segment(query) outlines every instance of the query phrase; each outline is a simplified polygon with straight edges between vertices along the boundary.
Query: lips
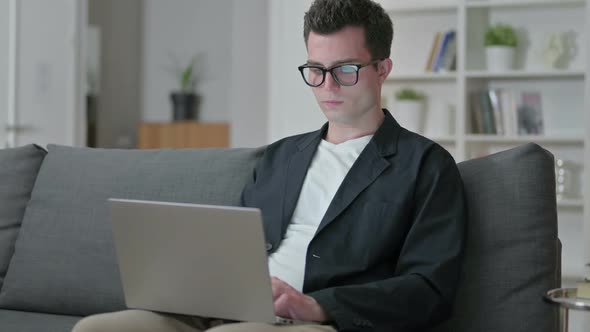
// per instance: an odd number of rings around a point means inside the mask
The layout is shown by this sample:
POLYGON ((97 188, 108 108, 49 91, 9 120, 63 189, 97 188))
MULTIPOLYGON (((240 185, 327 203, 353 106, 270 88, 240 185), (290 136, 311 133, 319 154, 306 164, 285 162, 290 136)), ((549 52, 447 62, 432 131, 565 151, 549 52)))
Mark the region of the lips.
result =
POLYGON ((335 106, 340 105, 344 102, 341 101, 333 100, 327 100, 323 102, 326 105, 331 106, 335 106))

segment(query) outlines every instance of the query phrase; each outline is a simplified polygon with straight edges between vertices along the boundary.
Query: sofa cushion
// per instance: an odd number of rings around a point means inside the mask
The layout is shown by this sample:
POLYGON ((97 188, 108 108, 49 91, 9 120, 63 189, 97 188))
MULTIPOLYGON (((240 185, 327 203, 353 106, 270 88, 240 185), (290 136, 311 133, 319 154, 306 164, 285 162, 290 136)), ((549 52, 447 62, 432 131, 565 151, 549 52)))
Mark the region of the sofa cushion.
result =
POLYGON ((0 308, 72 315, 83 315, 124 309, 124 302, 112 237, 107 199, 111 197, 210 204, 238 205, 241 192, 247 180, 251 177, 255 162, 262 150, 244 149, 145 150, 109 150, 67 147, 50 145, 44 162, 39 172, 15 247, 15 253, 8 270, 4 286, 0 293, 0 308))
POLYGON ((14 244, 17 237, 26 206, 29 201, 32 189, 46 151, 38 146, 28 145, 23 147, 0 150, 0 288, 2 287, 3 281, 11 258, 13 254, 14 244))
POLYGON ((80 317, 48 314, 6 310, 0 310, 0 331, 7 332, 70 332, 75 324, 82 318, 80 317))
POLYGON ((436 330, 458 332, 490 332, 505 331, 522 332, 526 331, 553 332, 558 330, 558 308, 543 302, 542 297, 545 292, 560 285, 559 266, 559 252, 553 156, 536 144, 528 144, 482 158, 462 162, 458 166, 464 182, 469 212, 464 275, 458 292, 452 319, 436 330))

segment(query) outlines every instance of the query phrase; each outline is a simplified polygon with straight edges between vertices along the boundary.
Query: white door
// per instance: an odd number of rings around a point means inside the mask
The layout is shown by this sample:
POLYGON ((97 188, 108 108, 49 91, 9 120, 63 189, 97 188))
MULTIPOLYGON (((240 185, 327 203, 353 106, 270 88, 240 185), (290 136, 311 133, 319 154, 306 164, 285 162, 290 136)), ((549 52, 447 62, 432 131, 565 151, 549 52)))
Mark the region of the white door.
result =
POLYGON ((0 22, 15 22, 11 25, 4 23, 0 29, 0 91, 0 143, 8 141, 9 145, 16 146, 34 143, 44 146, 49 143, 68 145, 84 145, 84 88, 82 70, 82 39, 85 22, 85 1, 67 0, 2 0, 0 4, 0 22), (11 68, 15 76, 11 80, 11 68), (12 36, 16 42, 10 42, 12 36))

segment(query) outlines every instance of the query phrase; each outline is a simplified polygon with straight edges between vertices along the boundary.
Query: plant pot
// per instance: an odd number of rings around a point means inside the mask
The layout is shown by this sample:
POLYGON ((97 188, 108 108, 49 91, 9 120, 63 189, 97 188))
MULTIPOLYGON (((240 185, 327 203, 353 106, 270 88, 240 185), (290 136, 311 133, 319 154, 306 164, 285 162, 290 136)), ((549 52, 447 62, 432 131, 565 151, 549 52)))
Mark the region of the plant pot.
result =
POLYGON ((437 107, 430 109, 429 107, 427 116, 425 119, 424 132, 427 136, 434 137, 446 137, 455 134, 455 110, 454 105, 449 105, 446 107, 437 107))
POLYGON ((193 93, 175 92, 170 95, 173 107, 173 121, 196 120, 198 117, 198 113, 200 100, 199 96, 193 93))
POLYGON ((395 106, 393 109, 393 114, 394 118, 398 121, 401 126, 411 131, 418 133, 422 133, 424 122, 424 105, 423 101, 411 100, 396 100, 395 106))
POLYGON ((495 72, 502 71, 506 71, 514 69, 515 57, 515 48, 507 46, 487 46, 486 50, 487 70, 495 72))

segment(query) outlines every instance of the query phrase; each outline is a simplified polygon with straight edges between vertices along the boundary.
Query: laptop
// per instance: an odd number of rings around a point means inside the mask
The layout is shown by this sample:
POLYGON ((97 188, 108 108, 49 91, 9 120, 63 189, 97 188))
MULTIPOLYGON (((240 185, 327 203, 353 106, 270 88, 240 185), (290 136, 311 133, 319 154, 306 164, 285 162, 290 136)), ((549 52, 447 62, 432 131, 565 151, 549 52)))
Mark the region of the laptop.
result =
POLYGON ((259 209, 249 208, 121 199, 110 198, 113 235, 126 305, 129 308, 237 321, 258 322, 273 324, 292 324, 309 323, 275 317, 261 214, 259 209))

